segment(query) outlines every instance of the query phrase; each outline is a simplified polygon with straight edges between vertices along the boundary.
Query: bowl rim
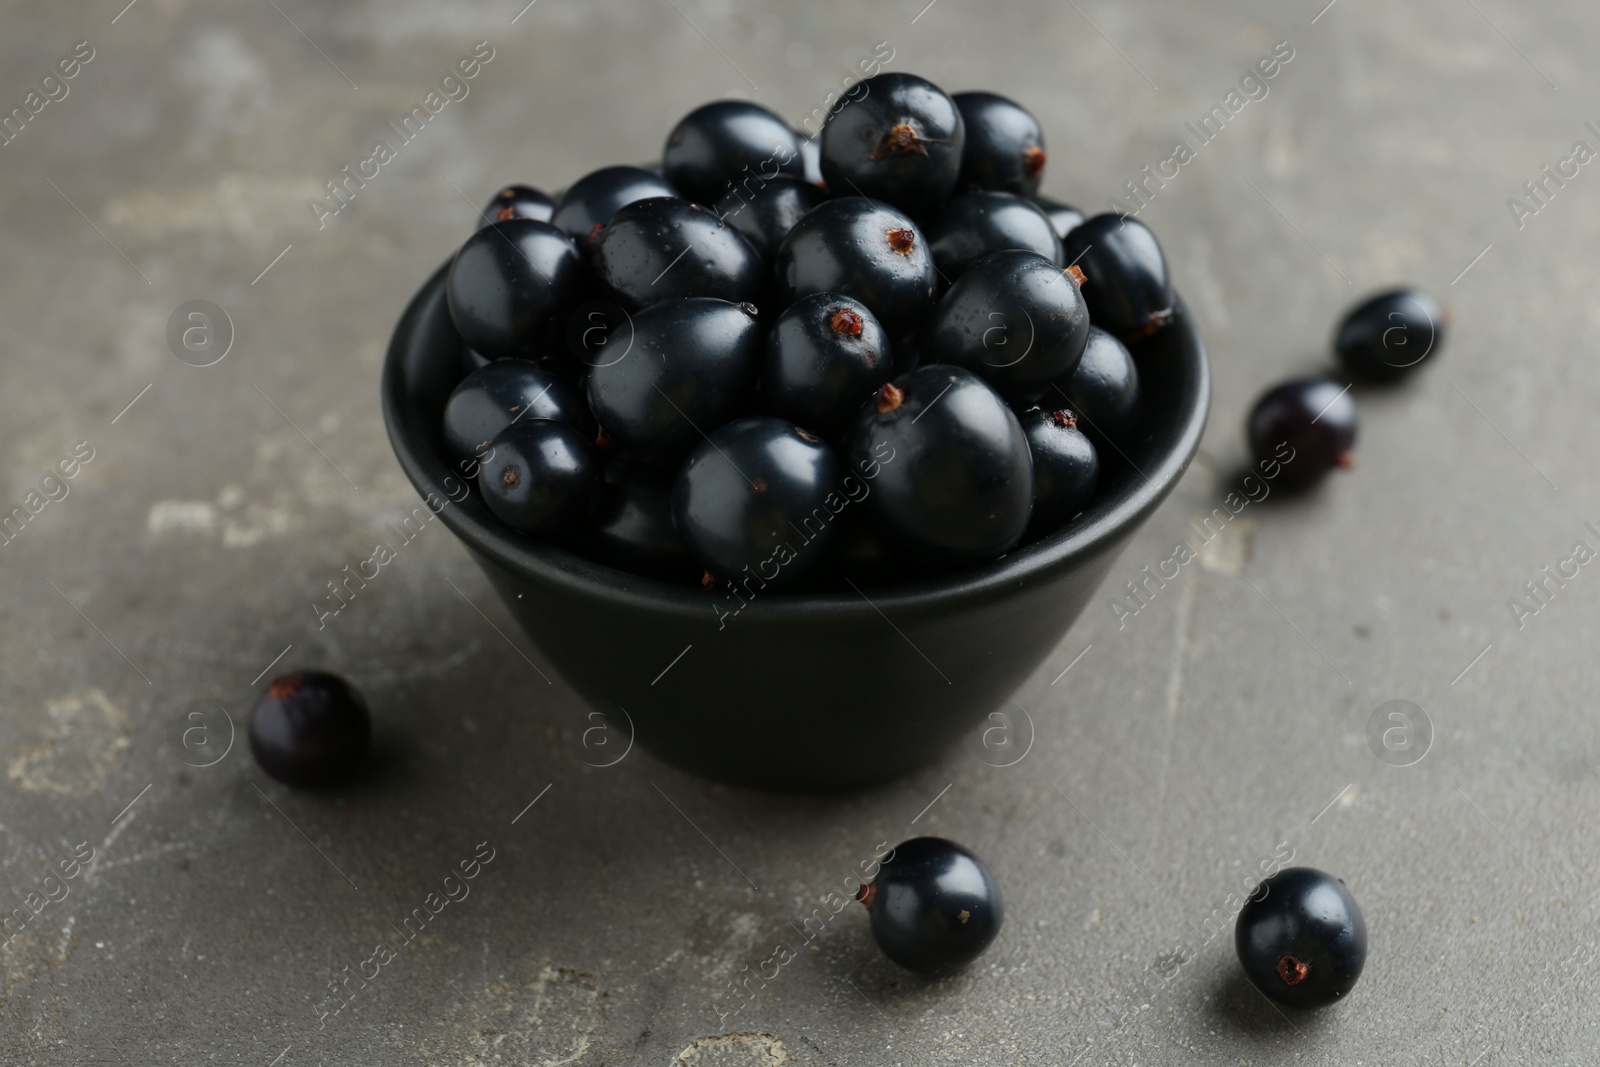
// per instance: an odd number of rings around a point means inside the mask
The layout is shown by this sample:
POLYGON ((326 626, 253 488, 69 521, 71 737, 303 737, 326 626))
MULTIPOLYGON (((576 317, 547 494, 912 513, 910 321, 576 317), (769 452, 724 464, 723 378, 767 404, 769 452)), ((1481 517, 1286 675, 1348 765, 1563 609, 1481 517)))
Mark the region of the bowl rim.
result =
MULTIPOLYGON (((1209 416, 1211 379, 1205 344, 1183 299, 1174 291, 1175 316, 1167 329, 1185 329, 1197 386, 1180 407, 1180 425, 1170 447, 1128 481, 1122 492, 1089 518, 991 561, 956 573, 884 587, 872 587, 870 592, 766 593, 745 602, 738 616, 741 626, 875 616, 887 617, 886 612, 945 612, 957 606, 994 600, 1113 550, 1167 497, 1195 456, 1209 416)), ((513 573, 572 594, 609 601, 618 608, 672 613, 697 622, 705 622, 710 598, 705 590, 632 574, 521 535, 498 523, 484 508, 466 508, 450 501, 434 511, 471 551, 513 573)), ((405 353, 431 301, 442 302, 448 259, 411 298, 397 323, 386 352, 381 381, 381 405, 390 443, 408 479, 422 497, 442 498, 445 481, 456 476, 444 460, 407 434, 405 353)))

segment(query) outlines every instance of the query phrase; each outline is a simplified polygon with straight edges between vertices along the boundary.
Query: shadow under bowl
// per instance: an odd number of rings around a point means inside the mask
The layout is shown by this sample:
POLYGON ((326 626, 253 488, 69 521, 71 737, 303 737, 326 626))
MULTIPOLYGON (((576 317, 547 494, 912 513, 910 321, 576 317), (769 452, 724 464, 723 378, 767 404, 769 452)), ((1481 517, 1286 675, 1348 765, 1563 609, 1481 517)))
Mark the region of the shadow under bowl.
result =
POLYGON ((739 604, 724 592, 674 585, 620 571, 523 536, 500 523, 450 464, 441 434, 442 406, 462 374, 461 344, 448 315, 444 287, 446 264, 428 280, 407 307, 392 338, 383 373, 382 404, 391 445, 411 482, 466 547, 548 664, 594 708, 631 723, 636 743, 682 770, 756 789, 824 791, 872 786, 928 765, 1017 691, 1053 649, 1087 604, 1122 548, 1175 485, 1197 450, 1209 408, 1210 380, 1203 343, 1181 298, 1170 326, 1131 346, 1142 378, 1143 428, 1118 454, 1103 454, 1103 486, 1096 500, 1068 528, 959 574, 889 587, 810 594, 756 593, 735 616, 724 616, 739 604))

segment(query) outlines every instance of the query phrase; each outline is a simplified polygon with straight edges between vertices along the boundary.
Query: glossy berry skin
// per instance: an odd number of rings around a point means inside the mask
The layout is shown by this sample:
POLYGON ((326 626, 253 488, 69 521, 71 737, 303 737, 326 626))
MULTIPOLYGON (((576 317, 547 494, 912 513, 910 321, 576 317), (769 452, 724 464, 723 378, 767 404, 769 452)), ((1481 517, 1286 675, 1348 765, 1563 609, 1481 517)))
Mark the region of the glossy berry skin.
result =
POLYGON ((976 260, 991 253, 1004 250, 1025 250, 1041 255, 1058 266, 1063 266, 1061 241, 1050 221, 1031 201, 1007 192, 977 191, 956 196, 947 202, 927 222, 925 228, 937 269, 944 280, 953 282, 976 260))
POLYGON ((1138 219, 1107 213, 1088 219, 1066 235, 1062 244, 1066 263, 1076 265, 1085 276, 1083 290, 1094 324, 1126 341, 1147 336, 1168 323, 1174 313, 1174 296, 1164 255, 1153 233, 1138 219))
POLYGON ((1000 888, 984 864, 970 851, 943 838, 921 837, 902 842, 884 862, 874 880, 857 892, 857 899, 867 906, 873 937, 886 956, 906 969, 932 975, 944 975, 965 967, 985 951, 1000 931, 1005 913, 1000 888))
POLYGON ((491 512, 512 528, 527 535, 548 536, 567 530, 586 520, 596 505, 603 481, 603 470, 591 439, 560 423, 548 420, 530 420, 513 424, 495 438, 479 472, 479 487, 491 512))
POLYGON ((1030 535, 1044 535, 1060 529, 1091 502, 1099 485, 1100 465, 1095 447, 1082 430, 1075 414, 1069 409, 1035 407, 1023 413, 1019 420, 1027 438, 1034 470, 1034 508, 1029 527, 1030 535))
POLYGON ((762 408, 830 441, 837 439, 853 425, 862 406, 893 373, 893 356, 884 329, 863 303, 839 294, 823 293, 801 298, 779 316, 768 335, 761 364, 759 392, 762 408))
POLYGON ((717 206, 725 222, 736 230, 768 261, 774 257, 791 230, 805 215, 828 199, 826 192, 811 183, 793 177, 781 176, 763 183, 752 183, 752 187, 724 198, 717 206))
POLYGON ((587 381, 588 399, 604 435, 614 444, 653 464, 674 465, 707 433, 745 410, 753 394, 762 336, 755 307, 708 298, 687 298, 658 303, 632 315, 632 346, 623 357, 593 366, 587 381))
POLYGON ((1288 381, 1268 391, 1257 402, 1248 419, 1248 437, 1252 453, 1260 462, 1281 462, 1280 485, 1287 487, 1307 486, 1337 467, 1348 468, 1354 465, 1352 450, 1357 431, 1356 407, 1347 390, 1329 379, 1306 378, 1288 381))
POLYGON ((1442 344, 1448 321, 1448 314, 1434 298, 1418 289, 1406 288, 1379 293, 1349 311, 1338 328, 1334 348, 1342 363, 1353 373, 1374 381, 1392 381, 1409 375, 1442 344))
POLYGON ((827 560, 847 498, 839 491, 844 472, 837 454, 820 439, 786 421, 770 416, 751 416, 725 424, 694 448, 679 473, 672 497, 676 529, 690 553, 717 580, 739 582, 752 575, 774 589, 792 588, 827 560))
POLYGON ((369 750, 370 716, 364 699, 347 681, 335 675, 318 671, 301 671, 273 677, 251 713, 248 730, 251 751, 258 765, 270 776, 290 786, 316 787, 338 784, 352 777, 369 750))
POLYGON ((514 218, 529 218, 549 223, 554 213, 555 201, 545 193, 527 185, 515 184, 502 187, 488 203, 481 214, 480 227, 514 218))
POLYGON ((490 362, 469 374, 453 391, 444 408, 443 429, 446 447, 454 462, 464 466, 488 451, 491 441, 514 422, 548 419, 563 423, 592 441, 596 426, 581 390, 525 360, 502 360, 490 362))
POLYGON ((576 537, 586 556, 626 572, 667 580, 688 582, 699 578, 702 569, 690 557, 677 533, 672 514, 674 472, 638 462, 614 451, 604 459, 604 485, 589 527, 576 537))
POLYGON ((850 438, 846 454, 852 469, 866 471, 876 462, 881 466, 865 504, 880 528, 912 554, 932 562, 977 562, 995 558, 1016 545, 1026 528, 1033 503, 1033 470, 1027 439, 1014 413, 980 377, 958 367, 932 363, 895 379, 864 407, 850 438))
POLYGON ((785 306, 804 296, 831 291, 854 297, 867 305, 895 338, 918 324, 933 306, 937 283, 935 266, 924 234, 908 216, 884 203, 861 197, 840 197, 821 204, 795 225, 781 247, 774 264, 776 281, 785 306))
POLYGON ((1343 882, 1319 870, 1304 867, 1284 869, 1264 881, 1239 912, 1235 932, 1236 951, 1247 978, 1262 993, 1280 1003, 1299 1008, 1321 1008, 1337 1002, 1349 994, 1362 972, 1367 952, 1367 930, 1360 908, 1343 882))
POLYGON ((630 311, 666 300, 692 296, 713 297, 738 303, 756 300, 761 295, 766 269, 758 252, 735 230, 721 223, 714 211, 684 199, 663 197, 637 201, 621 208, 598 233, 591 245, 591 261, 600 283, 611 296, 630 311))
POLYGON ((825 122, 821 138, 821 171, 827 187, 835 195, 857 195, 881 200, 914 214, 931 209, 954 193, 961 168, 966 133, 961 115, 951 98, 930 82, 909 73, 881 73, 859 84, 863 94, 848 101, 825 122))
POLYGON ((1046 407, 1062 399, 1082 418, 1081 428, 1092 437, 1121 444, 1131 439, 1138 428, 1141 409, 1140 385, 1137 368, 1127 348, 1113 336, 1092 325, 1082 358, 1070 376, 1044 396, 1042 402, 1046 407))
POLYGON ((532 357, 551 344, 577 294, 581 276, 581 262, 574 242, 551 224, 532 219, 513 219, 480 228, 463 244, 453 260, 446 282, 447 303, 455 327, 467 347, 490 359, 532 357))
POLYGON ((1014 101, 992 92, 975 91, 955 94, 952 98, 962 116, 965 129, 965 145, 957 188, 995 190, 1030 196, 1037 193, 1047 160, 1042 130, 1033 115, 1014 101))
POLYGON ((1037 392, 1076 370, 1089 336, 1090 314, 1083 296, 1070 276, 1049 259, 1028 251, 1000 251, 977 260, 952 285, 926 321, 918 337, 919 354, 924 363, 950 363, 976 373, 1004 395, 1016 396, 1037 392))
POLYGON ((797 132, 800 142, 800 154, 804 169, 803 177, 806 182, 820 187, 824 185, 821 169, 821 147, 819 138, 807 136, 797 132))
POLYGON ((1083 212, 1072 206, 1043 196, 1035 196, 1029 198, 1049 218, 1058 236, 1064 239, 1069 232, 1085 221, 1087 217, 1083 212))
POLYGON ((732 187, 751 179, 770 179, 782 173, 803 180, 805 167, 800 155, 799 136, 782 118, 762 106, 743 100, 720 100, 700 106, 681 119, 668 136, 663 153, 663 172, 666 179, 686 197, 710 206, 729 194, 732 187))
POLYGON ((607 223, 618 210, 630 203, 649 198, 679 196, 678 192, 661 176, 639 167, 618 165, 606 167, 589 173, 573 183, 559 201, 551 222, 574 238, 580 247, 587 247, 597 228, 607 223))

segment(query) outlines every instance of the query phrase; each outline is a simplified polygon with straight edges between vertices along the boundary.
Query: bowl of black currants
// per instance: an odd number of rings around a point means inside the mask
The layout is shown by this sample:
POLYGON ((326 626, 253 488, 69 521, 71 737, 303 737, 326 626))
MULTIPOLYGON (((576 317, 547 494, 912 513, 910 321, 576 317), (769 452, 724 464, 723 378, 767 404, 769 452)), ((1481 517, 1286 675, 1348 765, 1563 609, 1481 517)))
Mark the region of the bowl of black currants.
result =
POLYGON ((699 775, 759 789, 821 791, 871 786, 928 764, 1010 699, 1058 645, 1128 540, 1176 483, 1197 450, 1211 395, 1205 350, 1153 233, 1135 217, 1085 215, 1038 194, 1047 157, 1038 121, 1017 103, 985 91, 950 95, 916 75, 884 72, 858 84, 810 139, 755 103, 722 100, 691 111, 668 136, 660 166, 606 166, 552 196, 513 184, 491 199, 476 230, 410 301, 392 338, 381 387, 389 437, 404 470, 429 506, 463 542, 544 659, 582 698, 656 756, 699 775))

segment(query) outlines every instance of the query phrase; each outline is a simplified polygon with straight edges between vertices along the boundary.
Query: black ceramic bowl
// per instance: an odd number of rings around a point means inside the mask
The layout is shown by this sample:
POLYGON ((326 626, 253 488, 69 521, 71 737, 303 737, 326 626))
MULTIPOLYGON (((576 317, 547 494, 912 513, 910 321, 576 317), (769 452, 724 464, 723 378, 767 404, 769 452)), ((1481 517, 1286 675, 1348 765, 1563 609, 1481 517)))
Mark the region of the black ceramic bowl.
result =
POLYGON ((1127 462, 1110 455, 1102 494, 1071 527, 994 562, 937 580, 857 592, 757 595, 736 617, 718 622, 724 593, 667 584, 613 569, 520 535, 498 522, 448 463, 440 427, 443 403, 462 374, 461 343, 447 314, 443 267, 415 295, 396 328, 384 367, 382 403, 391 443, 408 477, 424 496, 445 502, 439 517, 464 543, 542 655, 542 659, 594 707, 633 724, 636 742, 667 762, 711 778, 761 789, 828 790, 877 784, 926 765, 1003 704, 1035 672, 1087 604, 1122 547, 1178 481, 1197 449, 1209 406, 1210 381, 1202 340, 1181 301, 1171 327, 1132 347, 1141 373, 1145 430, 1125 448, 1127 462))

